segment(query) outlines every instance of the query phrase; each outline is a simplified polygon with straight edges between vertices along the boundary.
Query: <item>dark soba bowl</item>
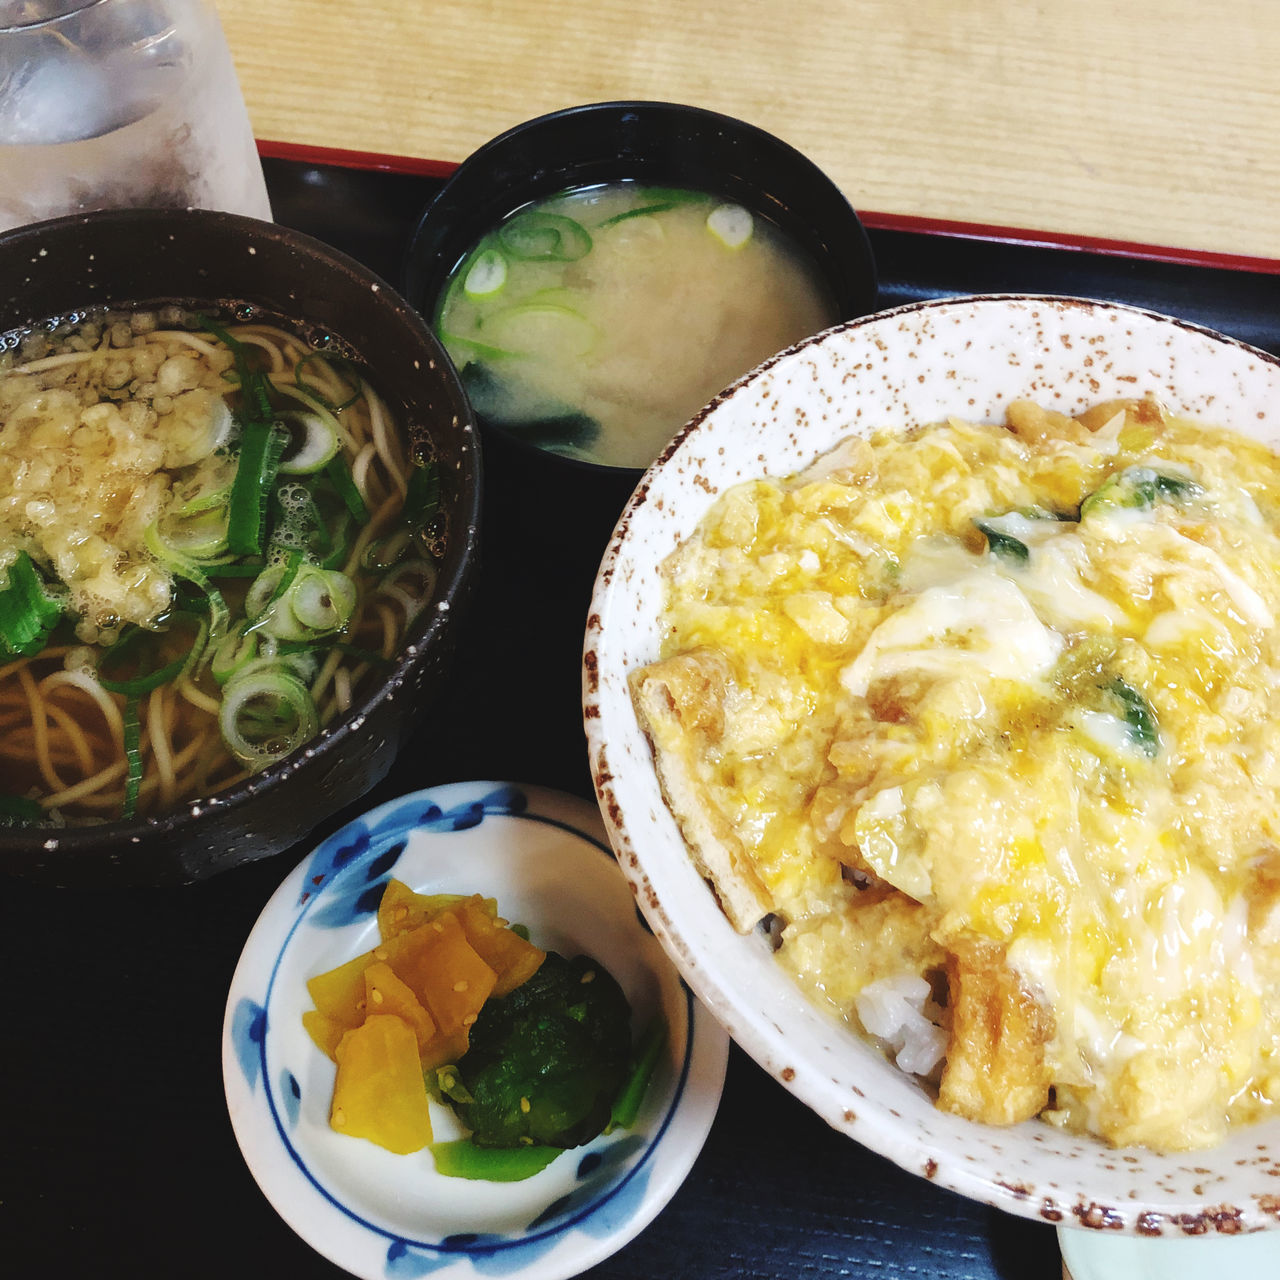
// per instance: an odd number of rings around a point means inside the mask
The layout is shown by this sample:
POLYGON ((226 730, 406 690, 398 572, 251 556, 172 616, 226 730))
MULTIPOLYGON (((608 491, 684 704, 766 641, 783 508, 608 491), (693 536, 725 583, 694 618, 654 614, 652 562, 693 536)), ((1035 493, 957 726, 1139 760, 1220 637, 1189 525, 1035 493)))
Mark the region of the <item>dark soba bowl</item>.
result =
POLYGON ((69 217, 27 227, 0 237, 0 333, 100 306, 135 307, 167 302, 225 310, 243 304, 316 333, 328 333, 355 353, 391 412, 414 436, 429 438, 441 475, 445 547, 433 600, 409 626, 397 658, 376 681, 363 684, 349 712, 294 753, 241 783, 180 806, 165 816, 76 827, 0 827, 0 870, 46 884, 88 888, 189 883, 248 861, 280 853, 369 789, 387 773, 413 721, 440 684, 453 652, 457 621, 469 596, 478 539, 480 464, 471 411, 450 362, 419 316, 389 286, 347 256, 293 230, 229 214, 195 210, 128 210, 69 217))
MULTIPOLYGON (((814 162, 783 140, 739 119, 688 105, 652 101, 612 101, 572 107, 526 121, 487 142, 465 160, 423 213, 406 257, 402 285, 406 298, 433 323, 451 273, 483 236, 514 210, 570 189, 629 181, 660 187, 685 187, 740 204, 774 225, 814 268, 834 308, 833 324, 867 314, 876 308, 877 282, 874 259, 865 230, 846 196, 814 162)), ((486 509, 497 521, 507 520, 521 539, 540 539, 529 555, 553 560, 573 585, 572 609, 584 611, 596 568, 617 519, 645 469, 604 465, 551 452, 480 416, 486 463, 486 509), (547 522, 541 512, 569 510, 573 518, 547 522)), ((685 424, 672 422, 673 437, 685 424)))

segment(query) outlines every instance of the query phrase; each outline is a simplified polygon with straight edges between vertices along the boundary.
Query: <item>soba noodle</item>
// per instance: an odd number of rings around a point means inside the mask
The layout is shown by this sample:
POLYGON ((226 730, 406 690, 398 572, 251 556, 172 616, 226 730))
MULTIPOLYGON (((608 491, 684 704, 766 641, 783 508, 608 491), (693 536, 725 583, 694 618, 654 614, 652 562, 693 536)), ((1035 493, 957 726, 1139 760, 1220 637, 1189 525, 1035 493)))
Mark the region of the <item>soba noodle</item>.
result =
POLYGON ((71 330, 34 336, 0 368, 0 821, 89 822, 156 813, 230 785, 289 751, 350 708, 362 681, 391 658, 434 585, 437 544, 431 517, 439 494, 430 459, 412 458, 382 399, 347 361, 316 351, 296 335, 272 324, 207 325, 176 312, 157 316, 100 317, 71 330), (53 620, 38 640, 24 645, 4 631, 24 559, 53 620), (258 496, 234 478, 250 459, 251 403, 259 390, 274 417, 266 434, 280 470, 265 462, 258 496), (230 692, 252 672, 261 687, 228 712, 230 692), (261 517, 258 555, 231 550, 261 517), (416 474, 430 495, 412 511, 406 499, 416 474), (170 677, 149 680, 135 649, 170 677), (336 454, 322 459, 326 439, 336 438, 336 454))

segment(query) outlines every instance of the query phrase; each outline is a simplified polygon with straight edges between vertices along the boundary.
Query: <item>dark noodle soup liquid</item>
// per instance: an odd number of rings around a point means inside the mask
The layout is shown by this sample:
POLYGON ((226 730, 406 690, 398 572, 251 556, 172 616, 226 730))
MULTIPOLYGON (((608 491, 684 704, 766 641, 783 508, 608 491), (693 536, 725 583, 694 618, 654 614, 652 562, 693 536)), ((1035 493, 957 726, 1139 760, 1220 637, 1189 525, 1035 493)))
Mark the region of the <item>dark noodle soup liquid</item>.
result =
POLYGON ((351 707, 359 687, 389 667, 412 620, 431 597, 443 548, 439 479, 430 453, 411 452, 404 431, 341 345, 325 335, 310 336, 245 308, 216 320, 168 306, 152 311, 90 314, 6 338, 0 358, 0 823, 93 822, 158 813, 231 784, 298 749, 351 707))

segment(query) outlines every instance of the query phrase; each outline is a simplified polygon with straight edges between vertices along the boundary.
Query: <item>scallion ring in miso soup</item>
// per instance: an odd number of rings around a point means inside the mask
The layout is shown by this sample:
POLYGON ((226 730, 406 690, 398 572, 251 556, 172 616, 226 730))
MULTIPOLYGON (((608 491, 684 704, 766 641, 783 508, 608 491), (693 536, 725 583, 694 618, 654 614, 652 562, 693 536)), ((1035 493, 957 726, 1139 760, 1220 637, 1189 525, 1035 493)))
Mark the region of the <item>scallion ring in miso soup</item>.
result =
POLYGON ((412 619, 432 596, 443 546, 440 477, 431 457, 418 456, 361 368, 330 342, 319 349, 283 323, 233 321, 167 307, 156 312, 104 313, 11 337, 0 361, 0 824, 91 822, 158 814, 223 788, 289 755, 352 705, 361 684, 387 669, 412 619))
POLYGON ((478 414, 490 423, 547 450, 606 466, 645 468, 689 419, 726 387, 765 359, 836 322, 836 307, 813 265, 774 224, 743 207, 706 193, 627 182, 573 190, 516 211, 481 239, 450 274, 434 321, 478 414))

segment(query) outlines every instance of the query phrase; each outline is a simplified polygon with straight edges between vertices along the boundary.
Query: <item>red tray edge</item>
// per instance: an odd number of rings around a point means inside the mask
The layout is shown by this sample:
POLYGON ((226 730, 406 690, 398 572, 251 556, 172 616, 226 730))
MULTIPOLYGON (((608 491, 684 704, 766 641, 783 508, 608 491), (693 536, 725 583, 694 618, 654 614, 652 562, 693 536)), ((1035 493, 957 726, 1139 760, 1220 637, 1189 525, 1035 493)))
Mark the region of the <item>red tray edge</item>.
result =
MULTIPOLYGON (((934 218, 922 216, 859 210, 859 217, 868 228, 1034 247, 1044 247, 1183 265, 1196 266, 1280 276, 1280 259, 1204 250, 1178 248, 1129 241, 934 218)), ((265 158, 416 176, 447 178, 457 167, 457 163, 262 139, 257 142, 259 154, 265 158)))

